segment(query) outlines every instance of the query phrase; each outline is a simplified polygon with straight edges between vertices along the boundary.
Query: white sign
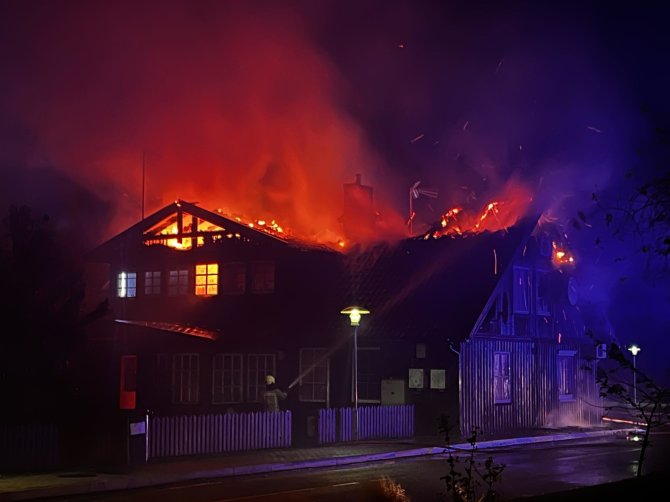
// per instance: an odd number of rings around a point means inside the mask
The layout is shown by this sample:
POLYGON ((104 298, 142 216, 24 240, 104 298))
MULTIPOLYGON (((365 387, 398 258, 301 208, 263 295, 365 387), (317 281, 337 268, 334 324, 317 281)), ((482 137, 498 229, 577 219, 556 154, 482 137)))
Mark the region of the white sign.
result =
POLYGON ((146 425, 145 421, 140 422, 130 423, 130 435, 132 436, 136 435, 145 434, 146 432, 146 425))
POLYGON ((446 385, 446 370, 442 369, 430 369, 430 389, 445 389, 446 385))
POLYGON ((409 382, 408 384, 409 388, 413 388, 420 389, 424 387, 424 370, 420 368, 419 369, 413 368, 409 368, 409 382))

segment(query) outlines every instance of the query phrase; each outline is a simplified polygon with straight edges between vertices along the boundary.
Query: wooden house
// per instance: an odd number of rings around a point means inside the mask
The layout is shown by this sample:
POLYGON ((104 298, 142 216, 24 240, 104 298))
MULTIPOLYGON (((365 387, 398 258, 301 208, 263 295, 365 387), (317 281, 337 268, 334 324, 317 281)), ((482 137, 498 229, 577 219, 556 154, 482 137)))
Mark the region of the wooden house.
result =
POLYGON ((436 434, 440 414, 459 418, 463 434, 476 425, 489 432, 551 425, 567 417, 589 422, 599 421, 595 377, 581 366, 590 353, 570 279, 570 257, 558 259, 552 236, 532 219, 525 219, 502 231, 407 239, 343 253, 289 239, 270 225, 249 225, 183 201, 174 202, 96 248, 88 260, 104 264, 110 312, 104 323, 98 323, 92 335, 101 373, 112 374, 106 395, 122 409, 169 414, 194 414, 261 410, 265 375, 274 374, 281 389, 291 387, 285 406, 293 411, 295 439, 313 435, 317 409, 352 405, 354 368, 357 372, 359 405, 415 404, 417 434, 436 434), (356 366, 352 354, 352 329, 340 310, 356 304, 372 311, 361 320, 356 366))

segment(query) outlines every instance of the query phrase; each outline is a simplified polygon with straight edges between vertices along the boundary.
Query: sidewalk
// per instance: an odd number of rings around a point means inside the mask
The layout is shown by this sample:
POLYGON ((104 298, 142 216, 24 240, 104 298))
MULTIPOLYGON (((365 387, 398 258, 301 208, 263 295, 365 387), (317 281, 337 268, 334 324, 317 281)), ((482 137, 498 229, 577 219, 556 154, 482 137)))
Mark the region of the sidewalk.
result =
MULTIPOLYGON (((368 441, 319 447, 264 450, 206 457, 181 458, 176 460, 151 462, 147 465, 136 467, 129 473, 115 474, 100 472, 68 472, 21 475, 0 475, 0 501, 15 501, 138 488, 203 479, 235 476, 311 468, 328 467, 444 453, 445 447, 438 437, 420 438, 409 440, 368 441)), ((601 428, 587 429, 544 429, 528 432, 521 437, 506 437, 478 442, 477 449, 485 449, 551 442, 618 436, 624 436, 635 429, 625 428, 601 428)), ((471 448, 469 443, 451 445, 455 450, 471 448)))

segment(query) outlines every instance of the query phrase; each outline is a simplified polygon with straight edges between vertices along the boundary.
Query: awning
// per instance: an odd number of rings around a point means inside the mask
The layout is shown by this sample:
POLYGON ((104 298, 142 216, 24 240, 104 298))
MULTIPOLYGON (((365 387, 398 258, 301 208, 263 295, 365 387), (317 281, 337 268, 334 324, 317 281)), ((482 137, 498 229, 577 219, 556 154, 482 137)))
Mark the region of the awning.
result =
POLYGON ((202 328, 182 325, 177 323, 173 323, 153 321, 127 320, 123 319, 115 319, 114 321, 118 323, 149 328, 163 331, 172 332, 205 339, 214 340, 218 338, 219 334, 214 331, 202 328))

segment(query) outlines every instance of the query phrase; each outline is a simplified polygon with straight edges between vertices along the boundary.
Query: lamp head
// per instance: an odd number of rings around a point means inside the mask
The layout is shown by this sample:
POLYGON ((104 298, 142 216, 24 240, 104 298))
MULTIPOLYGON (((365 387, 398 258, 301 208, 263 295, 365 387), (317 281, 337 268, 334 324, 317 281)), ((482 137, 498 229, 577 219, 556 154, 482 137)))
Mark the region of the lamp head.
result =
POLYGON ((641 348, 636 345, 632 345, 627 349, 634 355, 632 356, 636 356, 641 350, 641 348))
POLYGON ((339 313, 343 314, 348 315, 350 320, 351 326, 358 326, 360 322, 362 315, 370 314, 370 311, 364 308, 355 306, 351 306, 344 309, 339 313))

